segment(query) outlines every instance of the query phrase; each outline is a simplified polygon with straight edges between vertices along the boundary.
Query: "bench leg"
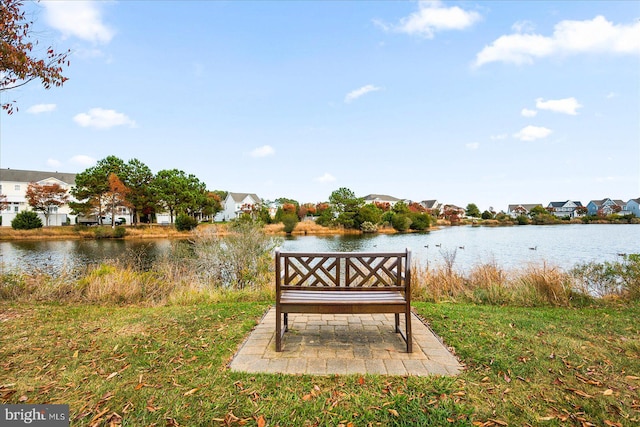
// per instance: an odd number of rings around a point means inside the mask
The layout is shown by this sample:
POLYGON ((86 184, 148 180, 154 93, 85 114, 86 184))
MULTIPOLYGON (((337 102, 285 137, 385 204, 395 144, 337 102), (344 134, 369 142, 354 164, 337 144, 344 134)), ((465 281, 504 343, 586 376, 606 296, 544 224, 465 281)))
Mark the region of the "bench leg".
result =
POLYGON ((284 332, 288 332, 289 331, 288 326, 288 313, 284 313, 284 332))
POLYGON ((395 331, 396 333, 400 333, 400 318, 399 313, 395 313, 395 331))
POLYGON ((282 344, 281 323, 281 313, 280 309, 277 304, 276 307, 276 324, 275 337, 276 341, 275 344, 276 348, 276 352, 281 352, 282 350, 282 344))
POLYGON ((406 331, 406 335, 407 353, 412 353, 412 340, 411 319, 411 311, 409 310, 405 313, 406 331))

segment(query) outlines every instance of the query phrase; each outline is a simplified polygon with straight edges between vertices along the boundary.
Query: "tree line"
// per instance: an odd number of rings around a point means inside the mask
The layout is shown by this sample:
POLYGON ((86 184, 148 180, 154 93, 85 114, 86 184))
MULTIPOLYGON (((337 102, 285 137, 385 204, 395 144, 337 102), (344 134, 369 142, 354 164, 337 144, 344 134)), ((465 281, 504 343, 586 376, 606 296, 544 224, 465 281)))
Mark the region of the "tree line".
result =
POLYGON ((111 215, 112 226, 115 222, 116 208, 126 206, 132 213, 133 223, 150 222, 153 215, 159 212, 169 212, 172 225, 177 215, 183 214, 196 219, 200 219, 213 216, 222 209, 221 200, 221 192, 208 191, 205 183, 201 182, 196 176, 177 169, 160 170, 155 176, 149 167, 136 158, 126 162, 115 156, 110 156, 98 161, 96 165, 76 175, 75 187, 69 192, 77 201, 68 202, 73 214, 84 215, 111 215))

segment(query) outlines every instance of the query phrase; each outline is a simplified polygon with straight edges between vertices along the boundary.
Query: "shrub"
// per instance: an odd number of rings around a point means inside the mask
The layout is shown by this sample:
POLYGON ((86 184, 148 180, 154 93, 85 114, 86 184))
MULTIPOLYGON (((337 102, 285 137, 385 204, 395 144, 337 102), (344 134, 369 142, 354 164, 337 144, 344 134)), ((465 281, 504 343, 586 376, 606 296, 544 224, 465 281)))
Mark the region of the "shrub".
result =
POLYGON ((395 214, 392 218, 391 223, 394 229, 401 232, 407 231, 411 225, 412 221, 410 217, 406 214, 395 214))
MULTIPOLYGON (((96 239, 121 238, 126 235, 126 228, 119 226, 112 228, 109 226, 99 226, 97 227, 92 227, 92 229, 96 239)), ((82 229, 86 227, 83 226, 78 226, 82 229)))
POLYGON ((624 296, 632 300, 636 300, 640 299, 640 254, 632 254, 628 255, 624 255, 622 262, 608 262, 600 263, 592 262, 580 264, 573 268, 571 272, 584 292, 593 295, 600 297, 611 296, 624 296))
POLYGON ((175 226, 177 231, 190 231, 196 228, 199 222, 194 218, 186 214, 179 214, 176 219, 175 226))
POLYGON ((126 231, 125 227, 120 226, 116 226, 113 230, 113 237, 116 238, 122 238, 126 235, 126 231))
POLYGON ((297 214, 290 212, 282 215, 282 222, 284 226, 284 230, 287 234, 291 234, 296 227, 299 221, 297 214))
POLYGON ((193 243, 195 270, 207 283, 229 289, 237 289, 258 288, 271 280, 269 273, 273 261, 272 251, 280 244, 281 240, 267 236, 260 225, 247 222, 241 222, 235 224, 228 236, 223 237, 218 234, 216 227, 209 227, 197 233, 193 243))
POLYGON ((42 228, 43 224, 41 220, 35 212, 31 211, 23 211, 18 213, 11 223, 12 228, 16 230, 27 230, 31 229, 42 228))
POLYGON ((425 213, 414 213, 410 215, 411 222, 410 227, 412 230, 423 231, 429 228, 431 223, 431 219, 429 215, 425 213))
POLYGON ((378 230, 376 225, 369 221, 366 221, 362 223, 360 227, 363 233, 376 233, 378 230))
POLYGON ((481 218, 485 220, 492 219, 493 219, 494 215, 493 213, 487 210, 485 210, 482 214, 481 218))

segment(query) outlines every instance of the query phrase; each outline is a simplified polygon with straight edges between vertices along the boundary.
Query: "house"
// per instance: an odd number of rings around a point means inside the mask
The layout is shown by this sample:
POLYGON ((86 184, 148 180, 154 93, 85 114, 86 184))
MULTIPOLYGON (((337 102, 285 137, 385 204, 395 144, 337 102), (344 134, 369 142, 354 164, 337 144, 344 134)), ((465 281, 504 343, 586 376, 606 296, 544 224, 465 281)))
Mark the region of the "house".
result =
POLYGON ((441 214, 445 216, 445 218, 455 216, 459 218, 464 218, 466 215, 466 210, 463 208, 455 205, 449 204, 443 206, 441 214))
POLYGON ((566 217, 573 218, 577 217, 582 216, 582 209, 578 209, 583 207, 580 201, 574 201, 566 200, 568 201, 556 202, 550 202, 546 209, 548 210, 557 217, 562 218, 566 217))
POLYGON ((621 200, 616 200, 607 198, 600 200, 592 200, 588 203, 587 208, 589 215, 601 215, 606 216, 614 213, 618 213, 621 211, 626 210, 626 204, 621 200))
POLYGON ((441 212, 442 210, 443 204, 436 200, 424 200, 419 203, 427 210, 428 213, 433 214, 437 214, 441 212))
POLYGON ((532 210, 537 207, 542 207, 542 204, 512 204, 508 205, 507 215, 511 216, 512 218, 516 218, 522 215, 529 216, 532 210))
POLYGON ((638 199, 631 199, 627 202, 626 207, 626 211, 633 214, 637 217, 640 217, 640 198, 636 198, 638 199))
POLYGON ((370 204, 374 204, 379 207, 384 208, 382 207, 388 206, 388 208, 392 208, 397 203, 401 201, 401 199, 396 198, 392 196, 386 195, 373 194, 369 194, 363 198, 366 203, 370 204))
MULTIPOLYGON (((75 183, 76 174, 70 173, 53 172, 12 169, 0 169, 0 194, 6 196, 7 209, 0 211, 0 216, 2 219, 2 226, 10 226, 17 213, 27 210, 31 210, 26 198, 26 192, 30 183, 36 183, 42 185, 47 185, 58 184, 62 188, 68 191, 75 183)), ((66 204, 60 207, 52 207, 49 217, 49 225, 61 225, 66 224, 71 209, 66 204)), ((46 220, 43 213, 39 212, 38 214, 44 224, 46 224, 46 220)))
POLYGON ((243 213, 248 213, 255 212, 261 205, 261 199, 256 194, 248 193, 235 193, 229 192, 223 203, 223 210, 216 214, 214 221, 229 221, 238 218, 243 213))
POLYGON ((623 211, 627 214, 633 214, 635 217, 640 218, 640 197, 636 198, 638 199, 630 199, 627 203, 625 207, 626 209, 623 211))

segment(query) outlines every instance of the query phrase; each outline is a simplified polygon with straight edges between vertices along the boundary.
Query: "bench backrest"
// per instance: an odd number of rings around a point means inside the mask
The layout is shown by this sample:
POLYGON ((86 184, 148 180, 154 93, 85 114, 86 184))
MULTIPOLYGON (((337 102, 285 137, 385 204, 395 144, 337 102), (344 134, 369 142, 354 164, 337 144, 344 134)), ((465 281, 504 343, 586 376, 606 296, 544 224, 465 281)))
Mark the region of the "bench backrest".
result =
POLYGON ((334 290, 338 287, 342 290, 356 290, 364 288, 368 290, 393 290, 404 291, 408 296, 410 289, 410 250, 406 248, 405 252, 379 252, 375 253, 361 252, 326 252, 314 253, 292 252, 283 252, 276 250, 275 262, 276 278, 276 290, 278 299, 282 289, 319 290, 334 290))

